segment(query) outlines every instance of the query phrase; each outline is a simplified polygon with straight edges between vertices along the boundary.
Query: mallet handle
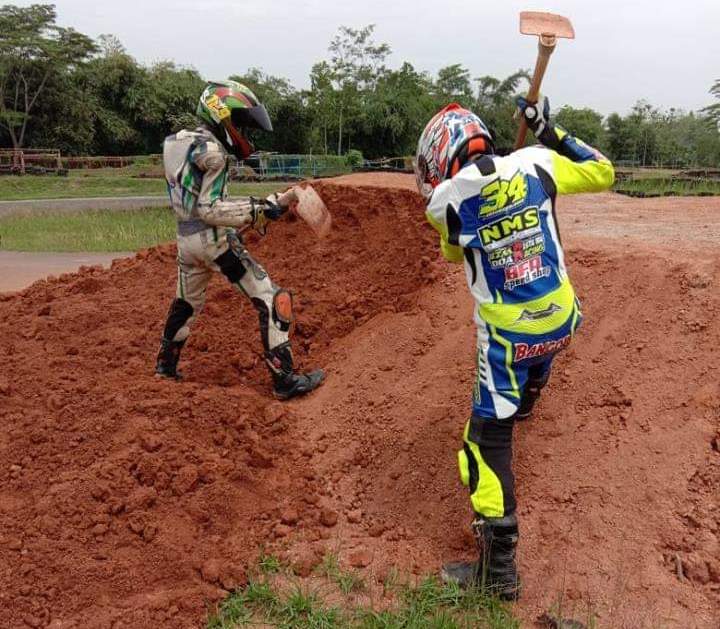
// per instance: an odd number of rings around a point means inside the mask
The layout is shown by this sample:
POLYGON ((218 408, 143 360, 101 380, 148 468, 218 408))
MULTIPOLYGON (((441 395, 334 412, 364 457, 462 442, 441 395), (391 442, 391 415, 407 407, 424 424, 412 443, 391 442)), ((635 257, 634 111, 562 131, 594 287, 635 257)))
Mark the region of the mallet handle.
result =
MULTIPOLYGON (((544 77, 550 57, 556 46, 557 40, 555 36, 541 35, 538 41, 538 54, 534 71, 527 97, 528 102, 533 104, 537 102, 540 92, 540 88, 544 77)), ((516 150, 524 146, 528 129, 524 116, 521 116, 517 137, 514 148, 516 150)))

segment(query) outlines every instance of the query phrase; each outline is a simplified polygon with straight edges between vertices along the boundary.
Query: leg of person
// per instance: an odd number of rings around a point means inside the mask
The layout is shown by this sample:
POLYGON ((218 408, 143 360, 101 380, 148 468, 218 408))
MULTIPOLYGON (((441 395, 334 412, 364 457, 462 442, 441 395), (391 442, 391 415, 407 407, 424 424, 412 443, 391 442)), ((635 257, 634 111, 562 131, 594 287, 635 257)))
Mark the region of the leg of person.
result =
POLYGON ((551 355, 539 362, 528 367, 528 377, 523 391, 519 408, 514 417, 518 420, 523 420, 528 418, 531 414, 535 404, 540 397, 542 390, 549 380, 554 356, 551 355))
POLYGON ((526 374, 514 369, 508 357, 512 347, 491 328, 481 327, 478 337, 478 376, 474 394, 473 413, 465 428, 462 450, 458 454, 460 474, 463 484, 469 487, 471 501, 475 517, 472 527, 479 551, 479 559, 472 562, 453 562, 442 567, 442 579, 460 584, 464 587, 480 587, 489 593, 508 600, 516 599, 521 591, 515 557, 519 537, 512 467, 512 435, 515 413, 520 401, 520 385, 526 374))
POLYGON ((267 273, 260 264, 252 258, 237 235, 233 232, 227 235, 227 248, 215 258, 215 263, 220 270, 236 288, 249 297, 259 316, 259 324, 265 355, 265 360, 273 380, 275 398, 285 400, 308 393, 318 387, 323 381, 325 377, 324 371, 319 369, 303 374, 294 372, 293 358, 289 339, 290 331, 293 321, 292 297, 290 292, 273 284, 267 273))
POLYGON ((178 236, 178 274, 176 296, 170 306, 162 338, 156 365, 156 375, 180 380, 182 375, 177 369, 180 353, 190 333, 190 327, 202 310, 205 302, 206 290, 212 271, 206 267, 198 257, 196 249, 201 245, 199 233, 191 236, 178 236))

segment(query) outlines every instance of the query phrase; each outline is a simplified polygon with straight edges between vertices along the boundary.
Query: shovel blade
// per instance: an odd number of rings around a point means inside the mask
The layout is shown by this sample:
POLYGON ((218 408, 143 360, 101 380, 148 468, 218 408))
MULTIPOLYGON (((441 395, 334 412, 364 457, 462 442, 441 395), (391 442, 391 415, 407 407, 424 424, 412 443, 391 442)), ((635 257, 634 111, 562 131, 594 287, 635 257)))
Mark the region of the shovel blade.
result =
POLYGON ((575 34, 574 29, 569 19, 563 16, 551 13, 530 11, 524 11, 520 13, 520 32, 526 35, 549 36, 553 36, 557 38, 562 38, 575 39, 575 34))
POLYGON ((325 238, 330 230, 332 221, 331 216, 324 202, 312 186, 308 185, 304 187, 296 186, 293 189, 297 197, 298 201, 294 211, 312 230, 319 239, 325 238))

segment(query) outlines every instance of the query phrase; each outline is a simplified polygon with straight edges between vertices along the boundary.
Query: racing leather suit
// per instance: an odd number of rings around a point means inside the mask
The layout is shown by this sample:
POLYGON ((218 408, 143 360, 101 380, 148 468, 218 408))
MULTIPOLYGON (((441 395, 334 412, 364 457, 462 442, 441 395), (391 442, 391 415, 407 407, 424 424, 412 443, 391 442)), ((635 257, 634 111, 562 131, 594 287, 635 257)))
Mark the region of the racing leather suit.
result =
POLYGON ((482 155, 436 188, 428 204, 426 218, 439 233, 441 252, 451 262, 464 263, 469 288, 475 301, 474 318, 477 328, 477 377, 472 399, 472 414, 464 429, 463 449, 458 452, 461 481, 470 488, 473 509, 479 515, 498 519, 515 512, 514 480, 511 467, 512 428, 519 409, 532 404, 549 377, 553 356, 569 344, 582 319, 579 304, 567 274, 555 211, 556 195, 607 190, 614 181, 613 165, 597 151, 556 127, 559 142, 555 151, 541 146, 525 148, 506 156, 482 155))
POLYGON ((267 219, 265 213, 266 202, 254 199, 227 200, 228 168, 228 155, 224 147, 208 129, 201 127, 193 131, 185 130, 165 138, 163 158, 170 200, 177 219, 177 248, 178 272, 176 297, 171 306, 164 332, 164 342, 182 345, 189 335, 191 326, 204 306, 207 285, 213 272, 222 272, 238 291, 247 296, 259 314, 261 335, 266 355, 279 347, 289 347, 291 304, 289 293, 274 285, 264 268, 249 255, 236 228, 253 227, 264 229, 267 219))

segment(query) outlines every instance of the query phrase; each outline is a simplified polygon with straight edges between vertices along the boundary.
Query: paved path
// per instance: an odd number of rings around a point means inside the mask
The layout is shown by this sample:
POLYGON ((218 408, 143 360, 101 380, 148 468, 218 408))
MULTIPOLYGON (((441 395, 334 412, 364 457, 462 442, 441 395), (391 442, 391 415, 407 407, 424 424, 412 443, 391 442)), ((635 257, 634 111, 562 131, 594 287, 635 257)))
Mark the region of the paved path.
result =
POLYGON ((168 196, 130 196, 128 197, 100 197, 56 199, 41 199, 10 201, 0 201, 0 218, 13 214, 26 214, 41 211, 66 212, 99 209, 119 210, 138 209, 149 207, 158 207, 169 206, 168 196))
POLYGON ((110 253, 44 253, 0 251, 0 293, 5 292, 17 291, 44 277, 76 271, 80 266, 98 265, 109 266, 113 259, 135 255, 131 253, 120 252, 110 253))

